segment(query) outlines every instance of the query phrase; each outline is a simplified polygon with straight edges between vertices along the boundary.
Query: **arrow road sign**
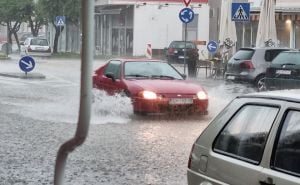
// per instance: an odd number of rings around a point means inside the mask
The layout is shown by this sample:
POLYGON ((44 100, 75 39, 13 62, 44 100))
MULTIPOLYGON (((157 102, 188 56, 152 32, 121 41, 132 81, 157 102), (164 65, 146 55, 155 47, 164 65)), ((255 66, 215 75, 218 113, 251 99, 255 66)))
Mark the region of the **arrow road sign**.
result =
POLYGON ((232 3, 232 21, 249 21, 250 19, 250 3, 232 3))
POLYGON ((207 48, 210 53, 215 53, 217 51, 218 47, 218 43, 214 41, 210 41, 207 45, 207 48))
POLYGON ((184 8, 180 11, 179 16, 180 20, 184 23, 188 23, 192 21, 194 18, 194 13, 192 9, 188 8, 184 8))
POLYGON ((19 62, 19 66, 21 70, 25 72, 29 72, 33 70, 35 66, 35 62, 33 58, 29 56, 25 56, 21 58, 19 62))

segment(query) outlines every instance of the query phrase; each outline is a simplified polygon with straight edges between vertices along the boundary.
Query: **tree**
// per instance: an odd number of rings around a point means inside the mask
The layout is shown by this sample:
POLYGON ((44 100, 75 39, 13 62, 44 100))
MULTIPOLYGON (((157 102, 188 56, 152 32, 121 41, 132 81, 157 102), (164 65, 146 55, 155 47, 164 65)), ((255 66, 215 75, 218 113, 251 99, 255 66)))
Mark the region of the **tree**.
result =
POLYGON ((31 29, 31 32, 33 36, 38 36, 39 31, 41 27, 42 26, 46 24, 47 22, 46 17, 47 19, 45 12, 43 12, 43 6, 41 1, 37 1, 28 6, 26 14, 27 16, 27 20, 31 29))
POLYGON ((28 10, 28 7, 32 4, 32 0, 21 0, 23 1, 17 0, 0 0, 0 24, 6 26, 7 26, 8 32, 8 43, 12 45, 12 36, 13 34, 15 38, 18 45, 19 47, 19 42, 17 32, 19 31, 21 23, 26 21, 26 14, 28 10))
POLYGON ((80 13, 80 0, 38 0, 41 1, 41 5, 43 8, 43 12, 47 15, 48 21, 49 22, 54 26, 55 30, 54 44, 53 49, 53 53, 57 53, 58 40, 60 36, 62 31, 64 30, 64 26, 57 26, 55 20, 56 16, 65 16, 67 24, 73 24, 78 25, 79 21, 80 13))

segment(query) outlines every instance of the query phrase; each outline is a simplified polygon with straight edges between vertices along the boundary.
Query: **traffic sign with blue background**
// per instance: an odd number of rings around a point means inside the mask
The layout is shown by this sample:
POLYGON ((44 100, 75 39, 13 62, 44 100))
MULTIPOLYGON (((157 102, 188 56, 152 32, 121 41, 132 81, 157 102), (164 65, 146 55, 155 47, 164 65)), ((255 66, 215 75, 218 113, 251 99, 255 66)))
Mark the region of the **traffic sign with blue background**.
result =
POLYGON ((232 3, 231 20, 234 21, 249 21, 250 19, 250 3, 232 3))
POLYGON ((207 44, 207 48, 210 53, 215 53, 218 49, 218 43, 215 41, 211 41, 207 44))
POLYGON ((19 62, 19 66, 21 70, 25 72, 29 72, 33 70, 35 66, 35 62, 33 58, 29 56, 25 56, 21 58, 19 62))
POLYGON ((180 11, 179 16, 180 20, 184 23, 188 23, 192 21, 194 18, 194 13, 192 9, 188 8, 184 8, 180 11))
POLYGON ((66 20, 65 16, 56 16, 56 18, 55 22, 57 26, 64 26, 66 22, 66 20))

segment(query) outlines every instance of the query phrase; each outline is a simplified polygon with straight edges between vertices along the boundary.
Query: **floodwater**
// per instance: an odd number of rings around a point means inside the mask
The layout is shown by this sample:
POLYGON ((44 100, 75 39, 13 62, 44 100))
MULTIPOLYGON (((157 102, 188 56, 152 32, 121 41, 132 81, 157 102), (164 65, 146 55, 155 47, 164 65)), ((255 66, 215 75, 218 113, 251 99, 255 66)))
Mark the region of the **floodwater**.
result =
MULTIPOLYGON (((238 95, 256 91, 249 85, 228 83, 221 79, 211 79, 201 76, 196 79, 191 79, 196 83, 201 84, 209 94, 209 115, 197 117, 178 117, 174 119, 168 119, 157 117, 134 117, 131 103, 129 98, 120 96, 107 96, 103 91, 93 90, 92 114, 89 135, 85 143, 73 152, 69 157, 66 170, 65 185, 89 184, 110 185, 120 184, 125 185, 141 184, 164 185, 183 185, 187 184, 186 171, 189 153, 193 143, 214 116, 226 106, 232 99, 238 95)), ((29 80, 4 77, 0 77, 0 158, 0 184, 53 184, 55 157, 60 145, 74 135, 78 118, 80 66, 79 61, 67 60, 69 61, 41 60, 36 63, 36 71, 46 75, 46 79, 40 80, 29 80)), ((17 71, 17 61, 0 61, 0 72, 17 71)), ((104 62, 95 62, 95 68, 104 62)))

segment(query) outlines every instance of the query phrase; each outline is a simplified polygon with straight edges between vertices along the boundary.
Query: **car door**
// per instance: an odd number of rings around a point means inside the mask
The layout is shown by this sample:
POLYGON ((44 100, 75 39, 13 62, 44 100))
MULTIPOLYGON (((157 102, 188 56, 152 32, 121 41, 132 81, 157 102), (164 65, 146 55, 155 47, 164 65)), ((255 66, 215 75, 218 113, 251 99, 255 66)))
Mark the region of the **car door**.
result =
POLYGON ((260 163, 264 152, 265 144, 268 138, 268 134, 279 111, 279 107, 269 104, 263 104, 256 103, 252 104, 246 104, 240 108, 226 124, 224 128, 219 133, 213 144, 213 152, 210 153, 208 159, 208 165, 207 169, 209 176, 222 182, 234 185, 259 185, 258 179, 262 169, 263 169, 260 163))
POLYGON ((294 109, 300 105, 294 104, 293 108, 288 108, 285 113, 274 138, 274 144, 270 148, 268 164, 270 164, 262 170, 262 174, 260 178, 260 185, 300 185, 300 109, 294 109))
POLYGON ((121 61, 117 60, 111 60, 106 66, 103 74, 99 79, 99 87, 104 90, 109 94, 111 95, 115 93, 120 92, 124 89, 124 83, 121 78, 121 61), (108 77, 108 74, 112 75, 114 79, 108 77))
POLYGON ((30 39, 29 41, 29 39, 25 39, 24 43, 20 46, 21 55, 27 55, 27 51, 26 51, 28 47, 30 39))

